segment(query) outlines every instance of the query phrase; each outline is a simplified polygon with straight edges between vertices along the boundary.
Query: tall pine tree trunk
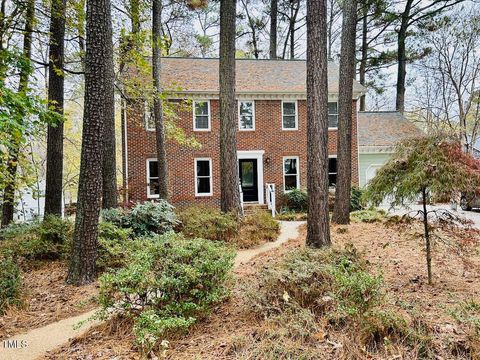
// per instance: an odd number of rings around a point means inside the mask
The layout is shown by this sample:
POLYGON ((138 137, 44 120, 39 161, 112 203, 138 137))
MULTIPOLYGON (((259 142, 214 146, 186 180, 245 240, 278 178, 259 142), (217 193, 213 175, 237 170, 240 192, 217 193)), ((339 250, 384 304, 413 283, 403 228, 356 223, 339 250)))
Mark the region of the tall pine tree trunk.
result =
MULTIPOLYGON (((63 116, 64 112, 64 76, 63 72, 64 60, 65 15, 66 4, 66 0, 52 0, 51 7, 50 39, 49 43, 48 98, 49 106, 53 107, 59 115, 63 116)), ((58 216, 62 215, 63 173, 63 148, 64 126, 63 121, 56 123, 56 125, 48 125, 47 140, 46 179, 45 202, 45 215, 53 214, 58 216)))
MULTIPOLYGON (((20 142, 12 141, 14 145, 10 153, 7 166, 8 180, 5 186, 3 196, 2 213, 1 226, 4 227, 10 224, 13 220, 15 208, 15 199, 16 183, 18 167, 18 161, 21 143, 20 142)), ((35 13, 35 0, 28 0, 25 16, 25 29, 23 41, 23 57, 29 61, 30 61, 31 57, 32 35, 35 13)), ((22 68, 19 77, 19 82, 18 93, 25 93, 28 89, 28 83, 30 72, 30 70, 26 68, 22 68)))
POLYGON ((235 94, 235 42, 236 8, 236 0, 220 0, 220 51, 219 68, 220 132, 221 206, 222 211, 227 212, 240 213, 240 202, 237 153, 237 112, 235 94))
POLYGON ((91 282, 95 279, 95 264, 97 252, 97 240, 99 213, 101 205, 102 185, 102 179, 104 120, 113 113, 114 95, 113 51, 112 36, 111 9, 110 0, 87 0, 86 25, 85 86, 84 115, 81 158, 76 219, 71 260, 67 281, 79 285, 91 282))
POLYGON ((276 59, 277 57, 277 30, 278 8, 278 0, 271 0, 270 17, 270 46, 269 51, 270 55, 270 59, 276 59))
MULTIPOLYGON (((108 98, 109 103, 106 106, 106 112, 104 116, 104 139, 103 137, 104 151, 102 173, 103 182, 102 191, 102 209, 116 208, 118 206, 117 189, 116 157, 116 142, 115 119, 115 107, 114 96, 108 98)), ((113 59, 112 61, 112 75, 113 73, 113 59)), ((113 47, 111 44, 112 50, 113 55, 113 47)))
MULTIPOLYGON (((366 83, 366 69, 368 57, 368 41, 367 37, 368 33, 368 8, 367 4, 363 4, 364 8, 363 10, 362 29, 362 36, 361 57, 359 69, 359 81, 364 87, 366 83)), ((362 95, 360 99, 360 111, 366 111, 366 95, 362 95)))
POLYGON ((327 70, 328 65, 327 56, 327 9, 326 0, 307 0, 307 135, 307 187, 309 191, 308 202, 308 222, 306 244, 317 249, 331 244, 329 226, 328 191, 328 112, 327 108, 328 98, 327 70))
MULTIPOLYGON (((106 105, 106 111, 104 115, 104 133, 103 144, 104 148, 102 174, 103 181, 102 192, 102 209, 116 208, 118 206, 117 191, 116 157, 116 145, 115 122, 115 106, 114 97, 106 99, 110 102, 106 105)), ((113 73, 113 60, 112 62, 112 75, 113 73)), ((112 49, 112 55, 113 53, 113 47, 112 49)))
POLYGON ((154 114, 156 134, 157 159, 158 163, 158 172, 159 176, 158 180, 159 192, 159 198, 167 200, 168 198, 168 173, 165 138, 165 130, 163 116, 161 93, 162 93, 161 82, 161 39, 162 33, 161 26, 162 0, 153 0, 152 21, 153 60, 152 58, 153 66, 154 98, 154 114))
POLYGON ((352 115, 353 111, 352 106, 352 92, 353 82, 355 75, 355 49, 356 35, 357 13, 357 0, 351 0, 344 2, 341 46, 341 54, 339 76, 339 120, 337 136, 337 178, 334 211, 332 221, 338 224, 349 224, 352 166, 352 115))
POLYGON ((404 11, 401 16, 401 21, 400 28, 397 35, 397 60, 398 66, 397 73, 396 96, 396 110, 403 113, 405 109, 405 95, 406 87, 405 89, 406 75, 407 58, 406 49, 406 42, 407 34, 410 18, 410 13, 413 2, 413 0, 407 0, 404 11))

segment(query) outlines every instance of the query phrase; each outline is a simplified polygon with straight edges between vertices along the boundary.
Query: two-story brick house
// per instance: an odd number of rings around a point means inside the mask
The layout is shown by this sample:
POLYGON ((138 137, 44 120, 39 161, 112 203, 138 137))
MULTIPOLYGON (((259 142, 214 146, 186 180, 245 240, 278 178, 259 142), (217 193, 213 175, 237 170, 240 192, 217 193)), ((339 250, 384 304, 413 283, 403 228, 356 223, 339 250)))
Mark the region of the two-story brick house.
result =
MULTIPOLYGON (((276 185, 277 199, 290 188, 306 188, 307 157, 306 61, 296 60, 257 60, 236 60, 236 93, 238 108, 238 125, 237 148, 240 178, 245 202, 265 203, 265 187, 267 183, 276 185)), ((162 62, 162 81, 164 88, 171 91, 171 100, 192 99, 190 109, 180 111, 177 126, 182 128, 187 136, 194 136, 202 145, 200 149, 182 146, 170 139, 167 143, 167 155, 169 170, 169 185, 172 203, 178 205, 197 203, 218 206, 220 197, 219 120, 219 100, 218 59, 164 58, 162 62)), ((127 107, 123 136, 124 180, 128 193, 128 200, 134 202, 158 198, 155 183, 159 176, 156 165, 155 132, 148 113, 137 101, 137 106, 127 107)), ((328 76, 329 98, 329 178, 332 185, 336 182, 336 154, 337 132, 338 67, 330 62, 328 76)), ((358 185, 357 106, 357 100, 364 92, 364 88, 356 81, 353 87, 352 183, 358 185)))

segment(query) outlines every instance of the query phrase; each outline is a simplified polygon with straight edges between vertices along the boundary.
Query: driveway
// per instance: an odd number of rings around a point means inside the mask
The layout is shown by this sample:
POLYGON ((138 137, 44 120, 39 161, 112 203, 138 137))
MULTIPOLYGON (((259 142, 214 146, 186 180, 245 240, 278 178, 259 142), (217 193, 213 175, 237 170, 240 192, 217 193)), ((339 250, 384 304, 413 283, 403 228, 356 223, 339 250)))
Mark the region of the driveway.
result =
MULTIPOLYGON (((427 210, 443 209, 448 210, 455 214, 459 216, 467 219, 473 221, 473 226, 480 230, 480 210, 477 209, 472 211, 462 211, 458 205, 457 210, 452 210, 450 204, 438 204, 436 205, 428 205, 427 210)), ((422 210, 422 205, 410 205, 408 209, 404 207, 402 207, 391 209, 387 206, 378 207, 386 211, 390 214, 395 215, 403 215, 412 211, 422 210)))

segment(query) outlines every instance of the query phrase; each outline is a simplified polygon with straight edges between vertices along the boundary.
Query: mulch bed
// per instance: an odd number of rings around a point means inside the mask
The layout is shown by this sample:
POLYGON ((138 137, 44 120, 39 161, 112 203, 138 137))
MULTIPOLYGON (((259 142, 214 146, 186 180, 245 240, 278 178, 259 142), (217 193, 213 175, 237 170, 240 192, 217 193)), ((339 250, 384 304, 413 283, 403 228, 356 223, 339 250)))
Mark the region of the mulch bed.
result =
POLYGON ((22 275, 23 306, 9 308, 4 315, 0 316, 0 339, 4 339, 13 335, 44 326, 57 321, 89 311, 97 306, 96 299, 98 292, 98 287, 96 283, 80 287, 66 284, 65 281, 68 269, 64 263, 59 261, 54 261, 39 265, 35 268, 28 271, 24 271, 22 275))
MULTIPOLYGON (((446 344, 464 344, 468 335, 464 325, 456 322, 449 313, 449 309, 468 299, 480 300, 480 251, 478 239, 470 241, 467 247, 456 244, 452 247, 439 242, 434 245, 433 254, 434 286, 427 285, 425 259, 422 240, 411 236, 418 225, 414 224, 407 229, 377 223, 371 224, 355 223, 348 226, 331 226, 333 246, 342 246, 351 243, 362 253, 374 273, 382 272, 392 306, 398 308, 399 312, 406 308, 421 319, 431 331, 436 354, 439 358, 458 359, 467 358, 460 353, 454 356, 446 344), (457 253, 461 247, 462 257, 457 253)), ((238 280, 231 299, 214 310, 212 314, 192 328, 188 334, 171 340, 168 349, 153 355, 160 358, 177 359, 228 359, 249 358, 238 353, 239 339, 251 339, 250 347, 263 325, 261 320, 255 318, 245 305, 240 284, 255 276, 265 266, 280 259, 284 254, 304 245, 306 232, 303 228, 299 237, 270 252, 261 255, 235 271, 238 280)), ((116 319, 92 329, 88 333, 65 346, 47 355, 45 359, 113 359, 136 359, 141 357, 134 345, 130 323, 116 319)), ((335 342, 319 340, 316 349, 323 359, 365 358, 374 359, 384 358, 385 354, 367 355, 360 349, 350 349, 348 341, 352 334, 330 333, 335 342), (358 351, 354 355, 348 351, 358 351)), ((392 358, 409 358, 405 348, 403 355, 391 354, 392 358)), ((459 238, 453 241, 463 241, 459 238)))

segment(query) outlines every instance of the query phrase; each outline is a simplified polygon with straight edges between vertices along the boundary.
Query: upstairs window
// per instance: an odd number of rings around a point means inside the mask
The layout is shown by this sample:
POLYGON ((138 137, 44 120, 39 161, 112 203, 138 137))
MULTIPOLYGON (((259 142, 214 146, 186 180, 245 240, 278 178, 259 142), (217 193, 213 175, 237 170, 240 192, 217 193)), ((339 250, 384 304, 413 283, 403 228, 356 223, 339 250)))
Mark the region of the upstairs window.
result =
POLYGON ((300 188, 299 173, 299 157, 283 157, 284 177, 284 191, 286 192, 296 188, 300 188))
POLYGON ((285 130, 297 130, 298 128, 298 121, 297 102, 295 101, 285 101, 283 102, 282 103, 282 129, 285 130))
POLYGON ((210 106, 210 101, 194 101, 193 105, 194 121, 193 126, 195 131, 210 131, 211 127, 210 106))
POLYGON ((210 158, 201 158, 199 159, 195 159, 195 196, 212 196, 212 163, 210 158))
POLYGON ((158 167, 158 163, 156 159, 151 159, 147 160, 147 197, 150 198, 155 198, 159 196, 159 180, 158 167))
POLYGON ((329 157, 328 162, 328 170, 329 186, 336 186, 337 176, 337 158, 335 157, 329 157))
POLYGON ((328 127, 331 128, 338 128, 338 103, 336 102, 329 102, 328 105, 328 127))
POLYGON ((255 119, 254 102, 252 101, 239 101, 239 129, 242 130, 255 130, 255 119))

